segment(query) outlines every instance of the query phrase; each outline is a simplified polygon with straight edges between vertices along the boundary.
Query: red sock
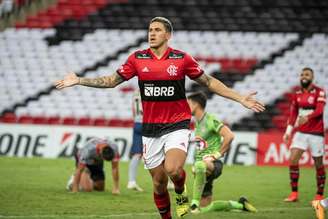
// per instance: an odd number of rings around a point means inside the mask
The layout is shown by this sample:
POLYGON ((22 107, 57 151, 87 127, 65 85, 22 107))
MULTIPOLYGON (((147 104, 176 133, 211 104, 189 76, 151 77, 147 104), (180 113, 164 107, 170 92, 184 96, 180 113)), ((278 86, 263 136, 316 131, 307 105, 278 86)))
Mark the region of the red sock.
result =
POLYGON ((171 215, 170 206, 170 199, 168 191, 166 189, 166 192, 162 194, 158 194, 154 193, 154 200, 160 214, 162 219, 172 219, 171 215))
POLYGON ((298 191, 298 187, 299 171, 299 166, 297 165, 291 165, 289 166, 290 178, 290 184, 293 192, 297 192, 298 191))
POLYGON ((319 195, 323 195, 324 193, 325 182, 326 176, 325 170, 324 166, 320 166, 320 167, 316 169, 317 188, 317 194, 319 195))
POLYGON ((173 179, 171 179, 174 184, 175 190, 176 193, 180 194, 184 191, 184 187, 186 176, 186 174, 184 170, 182 169, 181 173, 180 171, 180 176, 173 179))

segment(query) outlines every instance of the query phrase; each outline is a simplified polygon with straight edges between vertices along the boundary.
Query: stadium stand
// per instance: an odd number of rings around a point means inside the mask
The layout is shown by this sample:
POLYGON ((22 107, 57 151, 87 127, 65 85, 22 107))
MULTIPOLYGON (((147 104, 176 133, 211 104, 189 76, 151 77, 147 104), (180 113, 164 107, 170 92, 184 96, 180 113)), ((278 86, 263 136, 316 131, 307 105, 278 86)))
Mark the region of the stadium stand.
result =
MULTIPOLYGON (((327 64, 327 59, 328 55, 327 51, 328 43, 328 36, 324 34, 315 34, 310 38, 305 39, 302 46, 299 46, 292 51, 287 52, 284 57, 277 58, 273 64, 266 66, 266 69, 256 72, 254 76, 251 80, 256 80, 252 83, 262 85, 260 88, 266 98, 271 98, 265 101, 269 106, 269 110, 257 119, 252 119, 254 124, 256 123, 260 130, 262 125, 269 124, 272 117, 272 123, 274 127, 281 130, 285 129, 287 119, 289 114, 288 97, 295 86, 299 84, 298 77, 299 71, 305 66, 311 66, 315 72, 315 83, 321 87, 325 88, 326 92, 328 92, 328 74, 325 68, 327 64), (260 77, 265 74, 269 77, 260 77)), ((244 118, 241 125, 245 129, 249 128, 247 124, 250 119, 244 118)), ((328 115, 328 109, 326 106, 324 115, 328 115)), ((325 121, 328 122, 327 116, 326 117, 325 121)), ((243 85, 239 87, 242 89, 243 85)))
POLYGON ((106 56, 112 56, 118 51, 137 41, 141 38, 145 37, 145 31, 132 31, 98 30, 91 35, 86 35, 85 40, 76 43, 66 42, 54 47, 49 47, 43 38, 48 35, 54 33, 53 29, 9 29, 0 34, 1 58, 1 70, 6 82, 2 87, 2 91, 7 95, 1 95, 5 104, 1 106, 0 111, 5 109, 1 107, 9 107, 15 103, 20 102, 35 95, 39 92, 48 88, 58 76, 58 72, 66 72, 69 70, 79 72, 83 69, 91 66, 106 56), (134 37, 131 37, 132 32, 134 37))
MULTIPOLYGON (((145 27, 153 16, 165 16, 171 19, 175 28, 172 47, 186 51, 198 59, 206 71, 230 86, 240 91, 258 90, 260 99, 268 105, 267 112, 257 115, 243 109, 236 104, 224 100, 218 97, 211 97, 208 110, 214 112, 235 130, 257 131, 267 129, 285 129, 288 106, 285 98, 293 87, 298 84, 297 75, 302 67, 309 66, 315 70, 317 83, 327 90, 328 74, 325 70, 328 54, 328 29, 326 24, 328 20, 328 2, 322 0, 314 1, 296 0, 280 1, 241 0, 197 1, 167 0, 163 1, 153 0, 108 1, 104 0, 91 1, 83 0, 59 0, 56 4, 44 9, 22 21, 16 23, 16 28, 9 28, 0 33, 0 77, 4 79, 1 83, 0 108, 1 116, 0 121, 45 124, 110 125, 116 126, 131 125, 130 101, 133 90, 138 87, 135 79, 114 90, 102 90, 87 88, 82 89, 74 88, 59 92, 55 91, 51 85, 54 80, 60 78, 69 70, 76 71, 79 75, 91 77, 107 74, 116 70, 133 50, 147 47, 145 27)), ((192 91, 200 87, 187 79, 187 90, 192 91)))

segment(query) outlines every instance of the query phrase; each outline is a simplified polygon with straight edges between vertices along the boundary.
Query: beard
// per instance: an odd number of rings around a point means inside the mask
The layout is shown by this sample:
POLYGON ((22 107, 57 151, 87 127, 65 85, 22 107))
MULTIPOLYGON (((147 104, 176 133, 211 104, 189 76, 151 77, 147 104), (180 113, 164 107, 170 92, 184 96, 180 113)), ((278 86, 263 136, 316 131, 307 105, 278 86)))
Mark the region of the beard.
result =
POLYGON ((309 87, 309 86, 312 82, 312 80, 308 80, 304 79, 300 81, 300 83, 303 89, 304 87, 305 89, 309 87))

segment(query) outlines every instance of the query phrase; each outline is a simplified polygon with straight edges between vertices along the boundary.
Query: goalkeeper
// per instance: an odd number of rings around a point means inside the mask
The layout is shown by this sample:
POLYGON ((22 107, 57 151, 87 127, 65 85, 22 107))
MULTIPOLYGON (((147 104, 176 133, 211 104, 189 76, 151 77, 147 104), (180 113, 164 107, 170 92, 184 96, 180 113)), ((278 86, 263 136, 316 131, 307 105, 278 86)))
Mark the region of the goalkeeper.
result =
POLYGON ((195 133, 195 138, 191 143, 196 144, 195 161, 193 168, 195 176, 193 187, 193 197, 190 209, 191 213, 203 213, 211 211, 225 211, 235 209, 243 210, 252 212, 256 212, 256 209, 250 204, 246 198, 242 197, 238 201, 216 201, 212 202, 212 195, 213 181, 221 175, 223 166, 223 162, 221 160, 222 156, 227 152, 234 137, 234 135, 230 129, 216 118, 213 114, 207 113, 205 110, 207 98, 203 93, 199 92, 188 96, 188 102, 192 113, 196 120, 195 133))

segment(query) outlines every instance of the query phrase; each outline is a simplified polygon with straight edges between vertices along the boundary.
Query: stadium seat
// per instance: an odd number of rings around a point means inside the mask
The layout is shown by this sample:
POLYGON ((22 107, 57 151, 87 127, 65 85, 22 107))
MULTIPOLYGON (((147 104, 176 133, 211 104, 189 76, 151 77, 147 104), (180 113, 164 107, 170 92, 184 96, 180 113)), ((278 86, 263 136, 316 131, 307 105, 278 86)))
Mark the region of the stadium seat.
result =
POLYGON ((83 126, 90 126, 92 124, 92 120, 90 118, 86 117, 81 117, 83 118, 79 118, 77 124, 83 126))
POLYGON ((15 123, 17 122, 17 118, 15 114, 11 113, 6 113, 1 117, 0 118, 0 122, 7 123, 15 123))
POLYGON ((77 119, 73 117, 64 117, 62 120, 62 124, 65 125, 76 125, 77 123, 77 119))
POLYGON ((58 116, 52 116, 54 117, 49 117, 48 120, 48 124, 55 125, 61 124, 61 118, 58 116))
POLYGON ((25 115, 18 118, 18 123, 28 124, 32 124, 34 120, 34 118, 33 117, 28 115, 25 115))
POLYGON ((93 125, 98 126, 107 126, 108 122, 105 118, 95 118, 94 121, 93 125))

